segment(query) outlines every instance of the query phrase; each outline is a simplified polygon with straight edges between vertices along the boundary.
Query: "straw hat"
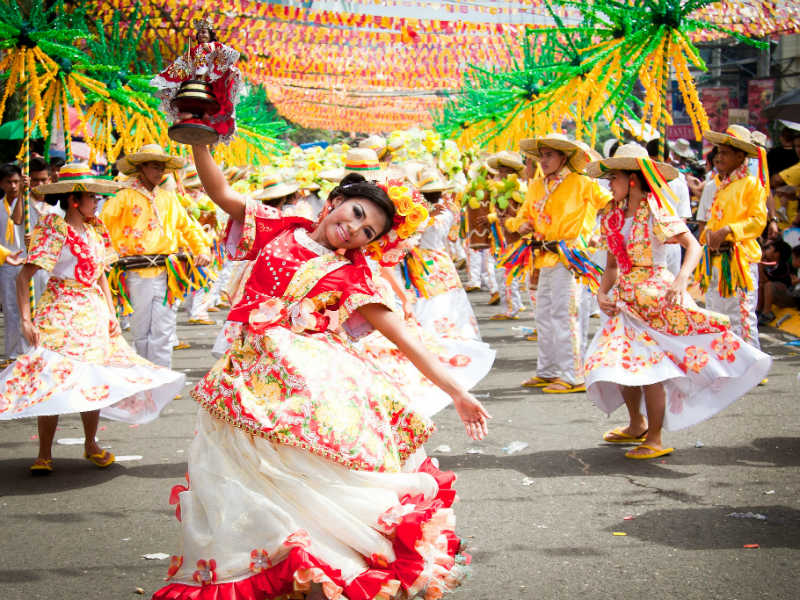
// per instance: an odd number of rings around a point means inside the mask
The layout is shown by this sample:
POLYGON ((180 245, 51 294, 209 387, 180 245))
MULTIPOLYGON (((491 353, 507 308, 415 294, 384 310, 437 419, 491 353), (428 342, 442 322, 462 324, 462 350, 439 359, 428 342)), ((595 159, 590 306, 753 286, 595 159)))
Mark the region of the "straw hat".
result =
MULTIPOLYGON (((646 149, 637 143, 629 143, 620 146, 613 157, 592 162, 586 168, 586 174, 591 177, 596 178, 603 178, 611 171, 619 170, 622 171, 640 171, 638 160, 650 158, 646 149)), ((652 161, 664 178, 665 180, 669 181, 678 177, 679 173, 677 169, 668 164, 656 161, 652 161)))
POLYGON ((437 192, 442 192, 452 190, 452 185, 443 179, 439 170, 433 167, 426 167, 417 171, 415 176, 414 185, 420 193, 437 192))
POLYGON ((523 153, 530 155, 536 158, 540 157, 541 148, 545 147, 559 151, 563 153, 568 157, 567 166, 575 172, 582 172, 590 158, 586 150, 586 146, 562 134, 552 133, 545 136, 537 138, 524 139, 520 143, 520 148, 523 153))
POLYGON ((486 162, 488 168, 491 173, 496 174, 498 167, 503 166, 513 169, 518 173, 525 169, 524 161, 518 152, 503 150, 489 157, 486 162))
POLYGON ((386 140, 382 136, 373 134, 361 141, 358 145, 358 147, 371 149, 375 151, 379 158, 382 158, 388 150, 386 140))
POLYGON ((298 190, 299 186, 295 181, 287 182, 282 181, 273 175, 268 175, 263 182, 263 189, 253 194, 253 198, 257 200, 270 200, 283 197, 292 194, 298 190))
POLYGON ((125 156, 116 161, 116 166, 119 171, 127 175, 135 174, 138 165, 145 162, 160 162, 164 163, 167 170, 176 170, 182 168, 187 161, 183 158, 166 154, 158 144, 148 144, 143 146, 138 152, 125 156))
POLYGON ((324 180, 336 183, 340 182, 344 177, 346 173, 343 168, 334 168, 330 169, 323 170, 318 173, 318 177, 324 180))
POLYGON ((731 125, 723 132, 708 131, 704 132, 704 138, 716 146, 723 145, 729 146, 744 152, 749 156, 754 157, 758 157, 758 146, 754 142, 752 133, 746 128, 740 125, 731 125))
POLYGON ((695 153, 692 149, 689 141, 683 138, 680 138, 673 142, 669 142, 670 151, 681 158, 691 159, 695 159, 695 153))
POLYGON ((350 148, 346 154, 344 164, 344 170, 345 174, 352 173, 357 173, 362 175, 368 179, 378 177, 381 173, 381 168, 376 151, 369 148, 350 148))
POLYGON ((79 193, 86 192, 105 195, 114 195, 122 186, 108 177, 96 175, 90 168, 87 163, 67 163, 60 168, 58 181, 54 183, 42 184, 31 191, 41 195, 75 192, 79 193))

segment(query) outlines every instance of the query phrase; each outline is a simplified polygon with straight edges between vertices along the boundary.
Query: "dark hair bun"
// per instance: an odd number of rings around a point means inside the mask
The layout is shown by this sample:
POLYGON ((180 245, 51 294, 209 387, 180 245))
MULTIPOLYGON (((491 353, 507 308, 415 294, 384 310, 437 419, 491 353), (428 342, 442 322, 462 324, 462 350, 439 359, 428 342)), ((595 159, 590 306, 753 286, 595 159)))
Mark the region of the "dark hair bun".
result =
POLYGON ((339 182, 339 187, 358 183, 362 183, 366 181, 366 179, 363 175, 356 173, 349 173, 339 182))

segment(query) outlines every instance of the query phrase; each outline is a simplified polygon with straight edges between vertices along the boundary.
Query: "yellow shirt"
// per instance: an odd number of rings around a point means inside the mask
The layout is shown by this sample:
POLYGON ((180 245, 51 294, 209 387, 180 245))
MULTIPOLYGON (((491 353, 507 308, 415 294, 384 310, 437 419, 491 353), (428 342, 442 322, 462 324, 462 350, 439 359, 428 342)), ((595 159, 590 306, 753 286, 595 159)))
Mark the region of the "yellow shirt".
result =
POLYGON ((779 172, 779 176, 787 185, 795 187, 800 187, 800 163, 779 172))
MULTIPOLYGON (((581 174, 570 172, 552 191, 539 211, 538 207, 547 192, 545 177, 538 177, 529 183, 526 198, 516 217, 506 220, 506 227, 511 231, 517 231, 522 224, 527 222, 532 225, 536 238, 545 241, 567 241, 569 246, 574 246, 581 235, 588 239, 595 226, 597 212, 611 200, 612 195, 600 186, 597 181, 581 174)), ((558 263, 561 257, 555 253, 539 250, 534 263, 535 268, 551 267, 558 263)))
MULTIPOLYGON (((207 253, 209 249, 209 240, 197 222, 190 218, 174 192, 156 187, 150 192, 136 180, 105 202, 100 216, 109 232, 113 244, 120 256, 155 254, 173 254, 182 249, 188 249, 195 255, 207 253)), ((136 270, 143 277, 154 277, 162 272, 163 266, 136 270)))
MULTIPOLYGON (((757 240, 766 225, 767 214, 766 201, 766 191, 754 176, 748 175, 733 181, 717 191, 712 206, 709 218, 700 240, 702 244, 706 243, 706 232, 718 230, 729 225, 732 233, 725 239, 737 244, 742 257, 750 263, 759 262, 761 258, 761 250, 757 240)), ((721 261, 721 256, 714 256, 714 265, 717 269, 721 261)))

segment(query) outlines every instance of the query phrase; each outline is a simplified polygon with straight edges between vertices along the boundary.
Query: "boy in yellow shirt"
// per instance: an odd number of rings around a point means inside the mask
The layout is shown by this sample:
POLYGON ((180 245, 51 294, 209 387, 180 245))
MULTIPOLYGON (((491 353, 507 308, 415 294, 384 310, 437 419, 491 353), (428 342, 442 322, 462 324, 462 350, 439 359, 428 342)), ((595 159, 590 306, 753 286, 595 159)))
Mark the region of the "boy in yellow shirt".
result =
POLYGON ((193 254, 196 266, 205 266, 211 262, 207 237, 197 222, 190 219, 175 192, 162 188, 161 184, 165 171, 183 168, 184 159, 166 154, 160 146, 150 143, 135 153, 117 160, 117 167, 125 175, 135 175, 128 186, 104 203, 101 217, 109 232, 115 248, 121 257, 149 256, 157 266, 130 270, 127 274, 128 291, 134 312, 131 316, 131 332, 137 353, 158 365, 170 367, 177 316, 176 311, 164 301, 167 293, 167 274, 163 258, 185 248, 193 254))
POLYGON ((579 312, 581 285, 559 249, 559 242, 570 248, 585 248, 585 242, 594 227, 597 211, 610 201, 611 194, 600 187, 596 181, 581 174, 590 159, 587 146, 559 134, 552 134, 539 138, 521 141, 521 151, 538 159, 543 175, 529 182, 526 199, 516 216, 506 221, 506 228, 524 235, 532 234, 535 253, 534 268, 540 269, 536 297, 536 326, 538 334, 537 374, 523 383, 524 387, 542 387, 545 393, 568 393, 585 391, 583 374, 582 336, 579 312))
POLYGON ((716 165, 720 179, 711 207, 709 218, 699 240, 705 249, 696 276, 706 291, 706 308, 729 316, 733 332, 756 348, 760 348, 755 310, 757 301, 758 279, 758 264, 761 259, 761 250, 757 240, 767 223, 767 190, 764 182, 749 173, 747 157, 760 157, 760 164, 764 162, 763 152, 753 143, 750 131, 740 125, 732 125, 724 133, 708 131, 703 136, 717 147, 716 165))

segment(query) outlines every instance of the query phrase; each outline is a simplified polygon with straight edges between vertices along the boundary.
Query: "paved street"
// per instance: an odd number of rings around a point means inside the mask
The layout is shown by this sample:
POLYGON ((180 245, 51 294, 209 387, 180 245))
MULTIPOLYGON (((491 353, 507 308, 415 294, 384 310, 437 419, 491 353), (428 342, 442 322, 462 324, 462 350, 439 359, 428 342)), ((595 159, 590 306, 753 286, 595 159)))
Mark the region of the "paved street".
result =
MULTIPOLYGON (((606 446, 600 439, 606 429, 624 422, 622 412, 607 419, 581 395, 550 396, 518 387, 535 366, 536 344, 513 337, 510 323, 488 321, 495 308, 485 306, 486 294, 472 294, 485 340, 499 351, 494 370, 475 390, 493 415, 489 439, 479 444, 467 440, 452 408, 438 415, 439 430, 426 448, 459 477, 458 532, 467 538, 474 561, 474 575, 452 600, 496 600, 570 598, 797 599, 800 534, 800 411, 796 378, 800 357, 775 331, 765 332, 761 343, 776 358, 768 385, 756 389, 715 418, 689 430, 665 434, 665 441, 676 448, 675 455, 651 463, 625 460, 623 448, 606 446), (733 518, 730 513, 758 513, 767 519, 733 518), (528 446, 510 454, 505 449, 515 440, 528 446)), ((168 561, 143 559, 145 553, 176 553, 178 526, 168 499, 171 486, 182 482, 186 468, 184 456, 194 429, 195 407, 185 393, 154 423, 139 427, 103 421, 99 439, 118 456, 142 455, 101 472, 82 458, 82 445, 56 445, 54 475, 33 479, 26 470, 36 454, 35 421, 0 422, 0 501, 2 520, 0 543, 0 599, 5 600, 81 600, 137 598, 137 587, 148 596, 162 584, 168 561)), ((179 333, 193 348, 175 353, 175 365, 194 383, 213 363, 209 353, 217 327, 185 326, 186 314, 181 312, 179 333)), ((56 439, 82 437, 78 416, 63 417, 56 439)), ((530 317, 512 326, 533 325, 530 317)))

